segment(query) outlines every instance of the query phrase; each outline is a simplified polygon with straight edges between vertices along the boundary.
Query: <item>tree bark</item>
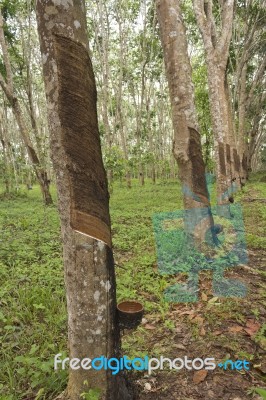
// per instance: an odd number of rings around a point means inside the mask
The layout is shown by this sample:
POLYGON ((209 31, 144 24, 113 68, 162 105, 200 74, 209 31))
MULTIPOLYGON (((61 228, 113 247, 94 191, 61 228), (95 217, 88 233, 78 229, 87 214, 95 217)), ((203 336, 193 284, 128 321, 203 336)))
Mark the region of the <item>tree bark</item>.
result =
POLYGON ((0 141, 2 146, 3 158, 3 178, 5 186, 5 193, 7 193, 7 195, 10 191, 10 180, 9 165, 8 158, 7 154, 6 143, 3 136, 2 131, 2 124, 0 121, 0 141))
POLYGON ((130 189, 132 185, 131 182, 131 172, 129 164, 127 133, 127 128, 125 123, 125 119, 122 111, 123 103, 123 76, 125 68, 125 54, 127 54, 127 49, 126 47, 127 39, 124 35, 122 20, 123 19, 121 14, 122 12, 119 6, 117 6, 116 11, 116 21, 118 25, 119 45, 119 68, 118 81, 115 87, 116 112, 115 115, 114 126, 119 126, 118 130, 120 134, 120 138, 125 160, 126 165, 125 172, 127 187, 130 189))
POLYGON ((32 164, 38 181, 40 185, 41 190, 45 205, 50 205, 54 203, 51 196, 49 186, 50 188, 50 182, 48 178, 47 173, 41 165, 39 159, 29 136, 28 132, 22 113, 20 105, 17 98, 15 97, 8 99, 12 105, 12 109, 16 119, 18 125, 30 159, 32 164))
POLYGON ((205 176, 205 166, 203 161, 200 136, 199 131, 194 99, 194 88, 192 82, 192 73, 188 53, 185 28, 183 23, 180 5, 180 1, 172 0, 157 0, 157 11, 159 22, 167 76, 172 109, 172 116, 174 131, 174 139, 173 152, 179 167, 179 175, 183 188, 184 198, 183 196, 184 208, 189 211, 187 220, 185 220, 185 228, 188 233, 193 236, 194 240, 199 243, 205 240, 206 231, 213 227, 213 219, 211 214, 208 194, 205 176))
MULTIPOLYGON (((110 153, 113 142, 112 131, 109 119, 109 115, 108 108, 110 104, 109 93, 109 83, 110 79, 109 64, 109 34, 110 28, 109 24, 108 11, 104 2, 101 0, 97 2, 97 9, 99 20, 93 24, 96 31, 96 41, 98 49, 98 54, 101 58, 102 90, 101 89, 102 121, 104 126, 105 138, 108 150, 110 153)), ((113 172, 110 168, 108 171, 107 169, 107 174, 109 185, 112 185, 113 179, 113 172)))
POLYGON ((230 109, 231 105, 228 102, 229 97, 227 92, 228 88, 226 80, 226 70, 229 54, 229 47, 232 34, 232 28, 234 12, 234 0, 227 0, 222 3, 221 8, 221 21, 220 34, 218 35, 218 31, 213 13, 213 0, 206 2, 203 0, 193 0, 195 14, 197 21, 203 40, 207 67, 208 83, 210 102, 210 107, 214 137, 214 145, 216 164, 217 198, 218 205, 228 204, 228 199, 230 195, 228 191, 231 185, 231 162, 232 154, 231 150, 235 145, 232 131, 233 121, 231 121, 230 109))
POLYGON ((3 24, 3 17, 0 11, 0 42, 3 54, 4 63, 6 70, 6 81, 0 72, 0 85, 11 106, 14 115, 18 125, 21 136, 26 147, 27 152, 30 160, 32 164, 38 181, 41 189, 45 205, 49 205, 53 203, 49 188, 49 182, 46 171, 45 171, 40 162, 28 132, 27 126, 22 114, 21 107, 18 99, 15 93, 13 85, 13 78, 8 50, 6 42, 4 35, 3 24))
MULTIPOLYGON (((120 339, 116 316, 116 295, 114 265, 111 247, 111 241, 109 207, 109 199, 106 174, 103 166, 97 117, 95 80, 89 53, 86 24, 85 2, 78 0, 37 0, 37 18, 43 64, 44 77, 48 107, 48 115, 50 130, 51 152, 56 178, 63 245, 68 318, 69 357, 73 358, 118 357, 120 350, 120 339)), ((109 371, 80 370, 70 370, 67 390, 64 399, 79 400, 81 393, 96 387, 101 389, 101 399, 116 400, 130 399, 123 375, 111 375, 109 371)))

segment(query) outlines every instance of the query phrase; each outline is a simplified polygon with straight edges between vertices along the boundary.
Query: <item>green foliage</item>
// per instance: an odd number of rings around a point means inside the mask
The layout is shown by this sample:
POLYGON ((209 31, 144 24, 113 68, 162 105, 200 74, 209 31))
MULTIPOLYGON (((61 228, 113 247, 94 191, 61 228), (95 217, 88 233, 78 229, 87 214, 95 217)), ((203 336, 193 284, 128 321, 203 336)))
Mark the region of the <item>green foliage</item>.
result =
POLYGON ((16 0, 2 0, 0 1, 0 5, 2 12, 3 18, 6 19, 9 17, 15 17, 16 13, 18 9, 19 2, 16 0))
MULTIPOLYGON (((261 328, 256 335, 255 340, 262 348, 266 349, 266 324, 263 324, 261 328)), ((265 287, 264 285, 264 289, 265 291, 265 287)))
POLYGON ((46 396, 51 396, 63 390, 66 380, 66 371, 61 371, 56 374, 53 370, 53 355, 61 349, 66 349, 66 312, 60 239, 59 222, 56 208, 52 207, 48 209, 43 207, 40 192, 35 186, 27 197, 16 196, 10 199, 2 199, 0 204, 0 229, 1 233, 0 248, 0 332, 1 358, 0 382, 5 382, 4 386, 0 388, 0 399, 9 398, 15 400, 27 397, 33 393, 41 399, 41 389, 45 391, 46 396))
POLYGON ((266 146, 264 145, 261 151, 261 161, 263 165, 263 168, 266 169, 266 146))
MULTIPOLYGON (((31 397, 50 400, 65 389, 67 379, 66 371, 53 371, 53 356, 59 352, 67 357, 67 321, 59 220, 55 207, 43 208, 40 190, 35 185, 25 198, 17 197, 10 199, 2 198, 0 202, 0 305, 0 343, 1 347, 0 392, 0 399, 19 400, 31 397)), ((152 220, 154 214, 182 208, 181 190, 177 182, 168 182, 167 187, 161 181, 154 185, 148 181, 144 188, 140 188, 137 181, 133 180, 131 191, 116 182, 110 199, 114 253, 116 268, 118 301, 137 299, 143 304, 146 315, 159 314, 165 328, 171 330, 175 327, 169 316, 170 305, 165 301, 164 292, 167 287, 176 283, 176 276, 162 276, 158 271, 152 220)), ((129 357, 146 356, 149 352, 148 346, 150 333, 141 324, 133 335, 126 335, 123 340, 123 350, 129 357)), ((247 231, 254 225, 248 218, 256 219, 263 212, 262 208, 255 207, 251 214, 249 210, 253 203, 244 203, 247 231)), ((255 339, 260 345, 264 345, 265 326, 262 326, 255 339)), ((85 399, 98 400, 98 392, 84 390, 85 399)), ((224 317, 225 321, 235 305, 229 299, 228 304, 224 309, 224 317)), ((263 184, 251 183, 261 194, 266 192, 263 184)), ((160 353, 160 349, 155 347, 152 354, 160 353)))
MULTIPOLYGON (((266 245, 266 230, 265 226, 266 216, 266 212, 265 203, 258 201, 252 202, 244 202, 243 206, 244 206, 245 223, 247 224, 249 228, 246 233, 247 245, 258 249, 265 249, 266 245)), ((260 173, 256 174, 250 176, 251 181, 256 183, 251 184, 257 193, 258 191, 258 198, 266 198, 266 187, 265 183, 261 183, 255 182, 260 179, 264 175, 260 173)))
MULTIPOLYGON (((19 400, 33 396, 47 399, 52 399, 65 388, 67 378, 66 371, 53 371, 53 356, 59 352, 67 357, 67 322, 59 220, 56 207, 43 208, 39 187, 34 186, 32 191, 28 192, 26 197, 2 198, 0 204, 0 302, 1 306, 0 321, 1 368, 0 373, 0 395, 0 399, 19 400)), ((140 189, 137 181, 133 181, 133 186, 131 191, 114 183, 114 192, 111 198, 111 209, 114 249, 117 278, 118 301, 138 298, 143 302, 146 312, 160 310, 162 316, 166 315, 169 305, 164 301, 163 291, 170 280, 159 275, 157 271, 153 232, 151 217, 154 212, 181 207, 180 190, 176 181, 169 184, 166 192, 163 184, 153 185, 147 182, 145 190, 140 189)), ((96 399, 97 393, 90 391, 85 398, 96 399)), ((124 343, 125 347, 130 346, 130 341, 124 343)), ((53 197, 56 193, 52 187, 53 197)), ((166 322, 170 329, 170 322, 166 322)))
POLYGON ((265 400, 266 400, 266 389, 258 388, 255 389, 256 393, 257 393, 262 396, 262 399, 265 400))
POLYGON ((81 394, 81 398, 85 400, 100 400, 101 394, 101 389, 95 388, 97 389, 91 389, 87 392, 85 392, 81 394))
POLYGON ((113 145, 110 149, 106 149, 106 150, 103 157, 106 170, 111 170, 113 174, 114 178, 116 178, 121 179, 125 173, 126 161, 124 158, 123 154, 119 147, 113 145))
POLYGON ((211 155, 213 148, 213 137, 210 110, 209 98, 207 82, 207 70, 202 56, 198 56, 192 59, 193 63, 193 72, 192 76, 195 87, 195 99, 200 128, 200 133, 203 139, 202 144, 203 155, 206 166, 207 171, 214 171, 214 161, 211 155))

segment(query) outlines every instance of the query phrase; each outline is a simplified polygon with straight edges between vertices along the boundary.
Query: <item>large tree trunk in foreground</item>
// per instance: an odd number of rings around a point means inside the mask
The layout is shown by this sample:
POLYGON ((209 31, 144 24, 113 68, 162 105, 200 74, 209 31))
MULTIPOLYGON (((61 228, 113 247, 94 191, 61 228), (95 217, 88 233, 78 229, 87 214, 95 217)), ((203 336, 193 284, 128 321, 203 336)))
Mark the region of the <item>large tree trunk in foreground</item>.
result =
POLYGON ((3 18, 0 11, 0 42, 3 54, 3 58, 4 64, 6 71, 6 80, 0 72, 0 85, 2 89, 12 108, 12 111, 17 122, 22 139, 26 147, 27 152, 30 160, 32 164, 39 184, 41 189, 45 205, 49 205, 53 203, 49 188, 50 181, 48 179, 47 174, 45 170, 42 166, 40 162, 37 154, 35 150, 29 134, 26 123, 24 119, 19 101, 15 93, 13 85, 13 77, 11 68, 11 64, 6 41, 5 39, 3 25, 3 18))
POLYGON ((194 100, 194 90, 192 82, 192 75, 190 62, 188 54, 185 28, 183 22, 180 7, 180 1, 174 0, 159 0, 157 3, 157 10, 160 26, 162 46, 163 46, 165 63, 172 108, 172 115, 174 130, 174 155, 177 161, 179 168, 179 176, 183 187, 184 197, 184 208, 189 211, 187 214, 189 218, 185 221, 186 227, 186 231, 192 235, 197 242, 202 242, 205 238, 206 231, 213 227, 213 219, 210 210, 210 206, 205 176, 205 168, 202 154, 201 143, 194 100))
MULTIPOLYGON (((78 0, 55 1, 49 0, 37 0, 38 28, 41 46, 51 140, 52 159, 56 177, 63 244, 68 316, 69 357, 74 358, 117 357, 119 352, 119 334, 116 321, 115 274, 111 246, 109 207, 109 200, 106 175, 103 166, 97 117, 95 80, 89 55, 86 26, 85 2, 78 0)), ((101 399, 120 400, 130 398, 122 375, 113 375, 103 369, 99 371, 78 369, 69 371, 68 387, 63 399, 80 400, 80 394, 91 388, 101 388, 101 399)))

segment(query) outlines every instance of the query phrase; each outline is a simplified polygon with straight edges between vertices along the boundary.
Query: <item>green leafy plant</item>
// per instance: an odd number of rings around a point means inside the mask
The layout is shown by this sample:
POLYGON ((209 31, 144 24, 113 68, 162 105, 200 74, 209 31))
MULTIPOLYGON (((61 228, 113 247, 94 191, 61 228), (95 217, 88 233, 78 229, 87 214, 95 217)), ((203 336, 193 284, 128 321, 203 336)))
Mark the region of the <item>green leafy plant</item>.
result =
POLYGON ((256 388, 255 390, 258 394, 262 396, 263 400, 266 400, 266 390, 261 388, 256 388))
POLYGON ((95 388, 93 389, 91 389, 87 392, 83 392, 80 396, 82 399, 87 400, 99 400, 101 395, 101 389, 95 388))

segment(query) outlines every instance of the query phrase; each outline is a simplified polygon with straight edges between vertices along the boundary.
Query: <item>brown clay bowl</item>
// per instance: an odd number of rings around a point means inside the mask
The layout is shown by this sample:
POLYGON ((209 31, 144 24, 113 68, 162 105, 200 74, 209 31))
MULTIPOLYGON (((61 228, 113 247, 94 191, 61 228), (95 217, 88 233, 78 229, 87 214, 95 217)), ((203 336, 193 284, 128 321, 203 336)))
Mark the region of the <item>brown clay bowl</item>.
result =
POLYGON ((137 327, 140 323, 141 322, 144 311, 142 304, 138 302, 134 301, 123 301, 117 305, 118 315, 119 319, 119 323, 122 328, 133 328, 137 327))

